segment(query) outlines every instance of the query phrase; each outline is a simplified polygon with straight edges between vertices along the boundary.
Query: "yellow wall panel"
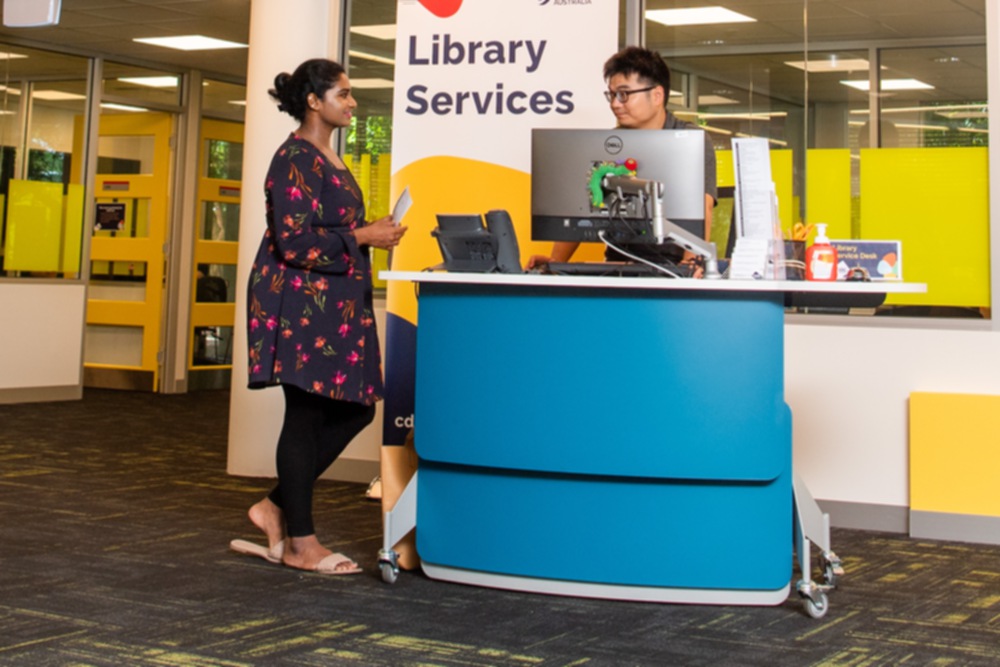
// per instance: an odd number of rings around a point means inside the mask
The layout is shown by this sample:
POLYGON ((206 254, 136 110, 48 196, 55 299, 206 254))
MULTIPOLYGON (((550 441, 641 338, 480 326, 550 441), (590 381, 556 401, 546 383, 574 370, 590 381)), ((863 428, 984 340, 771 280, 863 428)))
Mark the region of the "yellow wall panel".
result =
POLYGON ((902 277, 908 282, 919 282, 928 284, 927 294, 889 296, 888 303, 980 307, 990 306, 989 279, 989 191, 986 147, 967 148, 932 148, 862 149, 861 154, 861 201, 860 232, 862 238, 873 240, 902 240, 902 277))
POLYGON ((4 266, 10 271, 58 272, 60 268, 63 222, 63 184, 13 179, 9 182, 4 266))
POLYGON ((812 149, 807 152, 806 221, 810 223, 827 223, 827 236, 833 239, 852 239, 851 218, 851 158, 849 149, 812 149))
POLYGON ((1000 400, 1000 396, 917 392, 910 395, 909 406, 910 438, 910 509, 919 511, 1000 517, 1000 400))

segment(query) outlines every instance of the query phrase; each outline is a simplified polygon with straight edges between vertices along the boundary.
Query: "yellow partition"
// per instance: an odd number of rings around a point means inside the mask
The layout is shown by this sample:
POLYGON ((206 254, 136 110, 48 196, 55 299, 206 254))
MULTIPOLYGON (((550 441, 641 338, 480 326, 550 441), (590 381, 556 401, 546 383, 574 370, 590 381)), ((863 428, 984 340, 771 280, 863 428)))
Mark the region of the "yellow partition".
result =
POLYGON ((860 237, 871 240, 902 240, 902 277, 908 282, 922 282, 928 285, 927 294, 891 295, 887 303, 981 307, 990 306, 989 275, 989 218, 987 149, 983 147, 966 148, 937 148, 861 149, 861 182, 860 237))
POLYGON ((10 271, 57 272, 61 269, 61 251, 63 239, 63 184, 13 179, 9 181, 4 267, 10 271))
POLYGON ((997 446, 1000 429, 1000 396, 917 392, 909 395, 910 509, 916 511, 1000 517, 1000 450, 997 446))
POLYGON ((827 223, 827 236, 832 239, 853 239, 851 221, 851 157, 849 149, 812 149, 807 152, 806 163, 807 182, 806 187, 806 223, 827 223))

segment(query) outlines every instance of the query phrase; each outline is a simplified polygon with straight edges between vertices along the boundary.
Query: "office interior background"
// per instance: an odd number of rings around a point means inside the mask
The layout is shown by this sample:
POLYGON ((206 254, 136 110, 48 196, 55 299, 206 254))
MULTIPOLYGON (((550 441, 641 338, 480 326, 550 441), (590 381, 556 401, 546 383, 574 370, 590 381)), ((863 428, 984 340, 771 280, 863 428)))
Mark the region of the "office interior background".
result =
MULTIPOLYGON (((786 320, 786 399, 793 408, 796 467, 838 525, 908 532, 915 512, 983 518, 987 523, 963 524, 958 538, 983 529, 995 536, 1000 509, 941 499, 938 489, 970 480, 932 479, 928 506, 912 483, 915 466, 909 397, 913 394, 1000 396, 999 333, 990 308, 998 281, 992 258, 1000 255, 989 199, 1000 168, 989 169, 990 93, 998 94, 1000 25, 994 0, 732 0, 720 4, 739 15, 696 25, 666 25, 664 11, 716 3, 620 0, 620 43, 642 43, 663 53, 675 73, 669 108, 710 132, 720 162, 719 185, 732 186, 729 150, 732 137, 761 136, 769 140, 783 226, 826 221, 833 239, 901 239, 903 279, 929 284, 927 295, 892 298, 878 311, 788 313, 786 320)), ((170 393, 228 386, 234 358, 233 330, 243 320, 235 310, 241 202, 260 196, 261 183, 243 183, 248 57, 269 55, 250 41, 254 4, 247 0, 64 0, 56 27, 0 28, 0 209, 0 308, 8 325, 1 334, 0 402, 74 400, 87 386, 170 393), (232 43, 187 52, 143 40, 196 34, 232 43)), ((339 137, 342 152, 363 187, 373 217, 389 212, 395 0, 329 0, 325 4, 340 27, 334 52, 349 68, 359 106, 354 126, 339 137)), ((366 480, 376 474, 380 431, 375 425, 334 474, 366 480)), ((945 443, 966 470, 996 467, 996 455, 982 449, 962 450, 967 438, 945 443)), ((732 215, 732 200, 722 197, 714 219, 713 238, 723 247, 732 215)), ((308 20, 309 2, 289 3, 289 23, 308 20)), ((259 475, 236 460, 230 471, 259 475)))

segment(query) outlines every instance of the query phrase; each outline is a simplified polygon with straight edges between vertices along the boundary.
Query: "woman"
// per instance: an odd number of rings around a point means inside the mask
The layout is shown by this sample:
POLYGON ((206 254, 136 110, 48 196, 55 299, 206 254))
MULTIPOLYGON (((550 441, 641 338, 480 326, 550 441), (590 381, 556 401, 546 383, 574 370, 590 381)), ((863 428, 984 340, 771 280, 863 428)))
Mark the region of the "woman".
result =
POLYGON ((265 184, 267 228, 250 275, 248 301, 249 388, 280 385, 285 396, 285 414, 276 452, 278 483, 268 496, 250 508, 249 519, 267 536, 268 548, 235 539, 231 548, 299 569, 338 575, 361 572, 354 560, 325 548, 317 539, 312 520, 312 485, 372 418, 383 391, 380 354, 373 311, 370 247, 389 249, 397 245, 406 230, 387 217, 367 224, 361 190, 339 156, 330 148, 333 130, 349 126, 356 105, 345 69, 336 62, 318 59, 303 62, 292 74, 278 74, 271 95, 301 125, 279 148, 272 161, 265 184))

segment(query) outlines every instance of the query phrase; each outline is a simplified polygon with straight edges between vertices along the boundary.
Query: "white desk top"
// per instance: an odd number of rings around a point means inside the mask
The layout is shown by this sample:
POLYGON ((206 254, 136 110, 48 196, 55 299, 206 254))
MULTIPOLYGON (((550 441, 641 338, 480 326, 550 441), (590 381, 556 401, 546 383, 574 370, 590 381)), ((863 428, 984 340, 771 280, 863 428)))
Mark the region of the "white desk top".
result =
POLYGON ((880 282, 826 282, 798 281, 674 279, 670 278, 595 276, 570 276, 539 274, 459 273, 420 271, 390 271, 380 271, 379 276, 382 280, 427 283, 511 286, 526 287, 532 286, 690 290, 742 292, 779 292, 861 294, 904 293, 924 293, 928 290, 924 283, 880 282))

